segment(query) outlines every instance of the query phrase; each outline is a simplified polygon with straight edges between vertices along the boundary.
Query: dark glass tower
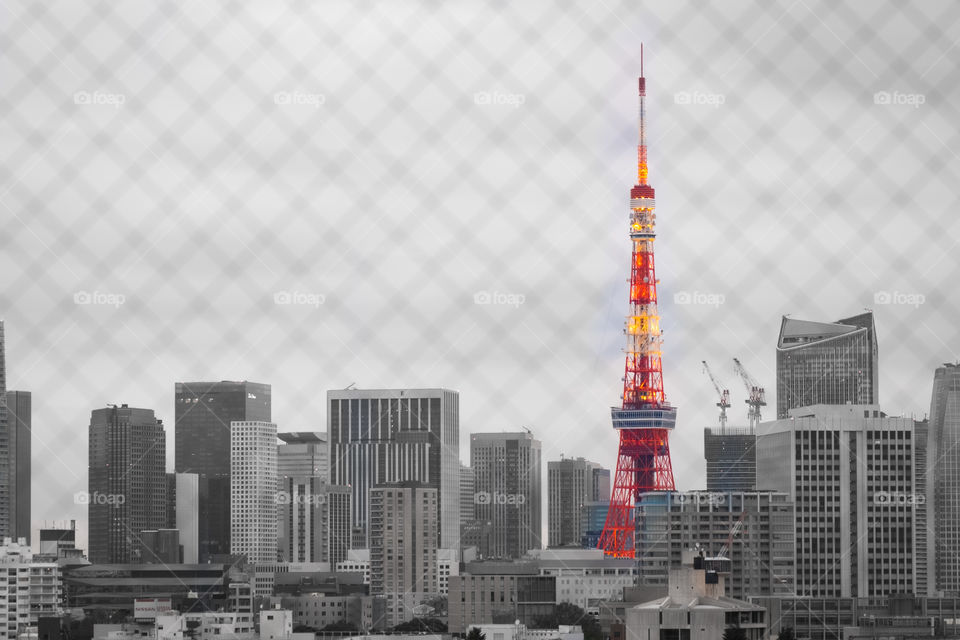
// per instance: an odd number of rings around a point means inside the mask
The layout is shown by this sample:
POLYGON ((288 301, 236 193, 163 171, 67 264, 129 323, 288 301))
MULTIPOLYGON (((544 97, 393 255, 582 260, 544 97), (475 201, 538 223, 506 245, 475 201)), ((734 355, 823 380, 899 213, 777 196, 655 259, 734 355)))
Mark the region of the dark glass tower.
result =
POLYGON ((878 386, 878 349, 873 313, 869 312, 830 323, 807 321, 783 317, 777 348, 777 419, 787 418, 789 409, 819 404, 834 405, 879 405, 878 386))
POLYGON ((24 391, 7 391, 6 384, 4 323, 0 319, 0 538, 10 537, 14 540, 24 537, 29 545, 31 536, 31 393, 24 391))
POLYGON ((933 560, 929 565, 935 568, 935 575, 929 575, 931 595, 940 594, 950 597, 960 597, 960 364, 947 364, 935 370, 928 430, 926 458, 927 465, 925 482, 928 502, 933 504, 927 511, 929 519, 934 521, 927 526, 926 547, 933 560))
POLYGON ((199 474, 199 505, 198 558, 201 563, 208 562, 212 556, 230 553, 230 424, 234 421, 271 421, 271 385, 242 381, 222 381, 218 382, 183 382, 175 384, 175 472, 199 474))
POLYGON ((160 529, 166 526, 166 482, 165 464, 166 442, 163 424, 150 409, 131 408, 125 405, 93 410, 89 430, 89 457, 88 528, 89 560, 95 564, 119 564, 137 562, 140 536, 142 531, 160 529))

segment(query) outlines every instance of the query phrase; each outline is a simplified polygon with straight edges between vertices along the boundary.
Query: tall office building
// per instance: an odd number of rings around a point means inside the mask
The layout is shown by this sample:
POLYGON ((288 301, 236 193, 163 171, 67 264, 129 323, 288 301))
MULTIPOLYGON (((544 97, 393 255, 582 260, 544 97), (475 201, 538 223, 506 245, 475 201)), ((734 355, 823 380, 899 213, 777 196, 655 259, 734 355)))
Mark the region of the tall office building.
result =
POLYGON ((265 564, 277 562, 277 530, 278 526, 277 509, 277 427, 273 423, 258 421, 235 421, 230 424, 231 455, 230 460, 230 511, 231 517, 230 540, 230 553, 234 555, 245 555, 248 561, 255 564, 265 564))
POLYGON ((861 405, 879 404, 878 383, 878 349, 873 313, 869 312, 830 323, 807 321, 783 317, 776 351, 777 395, 777 419, 787 419, 789 409, 819 404, 834 405, 856 404, 861 405))
POLYGON ((167 473, 167 480, 168 493, 167 498, 167 527, 179 531, 179 543, 182 548, 183 563, 190 564, 195 564, 199 562, 199 478, 197 474, 189 473, 167 473))
POLYGON ((166 443, 163 424, 150 409, 132 408, 125 404, 92 410, 89 428, 89 449, 88 540, 90 561, 95 564, 118 564, 138 562, 139 536, 142 531, 160 529, 166 527, 167 513, 165 461, 166 443))
POLYGON ((175 384, 175 472, 180 473, 194 473, 198 475, 198 508, 199 512, 198 551, 199 561, 206 564, 214 554, 228 554, 230 549, 230 467, 231 463, 230 424, 235 421, 271 422, 271 385, 248 382, 222 381, 218 382, 183 382, 175 384))
POLYGON ((597 463, 591 462, 581 457, 548 462, 548 543, 549 547, 570 546, 580 546, 589 528, 590 513, 588 509, 591 504, 610 500, 610 472, 597 463))
POLYGON ((6 452, 5 477, 2 481, 8 498, 7 508, 8 520, 2 529, 3 537, 10 537, 15 540, 23 538, 29 545, 31 538, 31 449, 32 427, 32 396, 30 391, 6 391, 6 423, 3 429, 3 442, 0 446, 6 452))
POLYGON ((541 443, 528 432, 514 433, 480 433, 471 435, 471 465, 476 475, 476 518, 483 523, 490 523, 491 531, 480 539, 480 553, 487 558, 518 558, 530 550, 542 548, 541 489, 541 443))
POLYGON ((386 601, 386 615, 389 625, 396 625, 414 617, 414 608, 428 596, 438 594, 437 558, 438 554, 436 530, 439 517, 439 493, 436 488, 413 482, 378 486, 370 490, 370 594, 384 596, 386 601))
POLYGON ((320 432, 286 432, 278 434, 278 438, 284 443, 278 445, 277 461, 278 469, 278 478, 282 480, 294 477, 319 477, 325 482, 329 482, 329 453, 326 433, 320 432))
POLYGON ((924 481, 930 505, 927 533, 923 541, 934 559, 930 564, 937 569, 929 575, 931 590, 949 597, 960 597, 960 364, 946 364, 936 370, 933 384, 926 455, 929 465, 924 481))
POLYGON ((642 586, 667 585, 669 570, 681 565, 683 552, 699 545, 709 558, 722 555, 730 561, 726 584, 727 595, 743 600, 750 596, 794 593, 795 533, 795 506, 788 494, 780 492, 732 491, 728 492, 695 491, 691 492, 652 492, 643 494, 638 506, 637 523, 639 582, 642 586))
POLYGON ((466 465, 460 464, 459 483, 460 481, 460 524, 461 528, 472 524, 476 518, 475 495, 475 473, 473 469, 466 465))
POLYGON ((331 569, 346 559, 351 534, 350 487, 328 484, 320 477, 293 477, 279 478, 278 504, 279 524, 278 532, 280 556, 284 562, 321 562, 330 563, 331 569))
POLYGON ((789 419, 761 423, 757 430, 757 487, 791 494, 795 507, 796 567, 796 594, 813 597, 871 597, 905 593, 923 593, 922 578, 928 574, 928 558, 918 554, 914 542, 923 533, 916 524, 925 520, 927 507, 923 487, 918 485, 917 426, 913 419, 885 417, 876 405, 819 405, 791 410, 789 419))
POLYGON ((31 535, 31 393, 24 391, 6 391, 6 371, 4 322, 0 319, 0 537, 10 537, 14 540, 25 538, 29 543, 31 535))
POLYGON ((438 543, 441 548, 458 548, 460 515, 459 471, 459 393, 444 389, 415 389, 369 390, 349 389, 328 392, 328 437, 330 445, 330 482, 352 487, 353 525, 357 532, 357 542, 368 544, 370 510, 369 491, 379 485, 400 482, 418 482, 437 489, 439 502, 438 543))
POLYGON ((721 429, 707 427, 704 431, 704 455, 706 463, 706 488, 710 491, 720 492, 733 491, 752 491, 756 485, 756 435, 749 427, 725 427, 721 429))

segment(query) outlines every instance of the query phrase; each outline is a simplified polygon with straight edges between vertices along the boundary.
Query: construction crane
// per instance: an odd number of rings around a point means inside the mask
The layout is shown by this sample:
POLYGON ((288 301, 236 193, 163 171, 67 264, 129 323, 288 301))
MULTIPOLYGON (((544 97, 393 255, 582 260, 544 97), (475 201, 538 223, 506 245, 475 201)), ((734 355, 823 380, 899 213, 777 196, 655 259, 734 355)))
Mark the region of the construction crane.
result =
POLYGON ((748 422, 751 430, 755 430, 761 419, 761 407, 766 405, 764 388, 759 386, 757 382, 745 369, 738 358, 734 358, 734 369, 743 381, 749 397, 744 402, 749 405, 748 414, 748 422))
POLYGON ((737 521, 730 530, 727 541, 721 548, 717 556, 717 557, 726 559, 728 557, 728 553, 732 547, 734 538, 740 534, 743 528, 744 524, 743 522, 746 516, 746 509, 740 515, 737 521))
POLYGON ((727 420, 726 409, 731 406, 729 402, 729 389, 721 389, 721 386, 713 374, 706 361, 702 361, 704 371, 708 376, 719 398, 716 406, 720 408, 719 421, 722 433, 725 429, 727 420))

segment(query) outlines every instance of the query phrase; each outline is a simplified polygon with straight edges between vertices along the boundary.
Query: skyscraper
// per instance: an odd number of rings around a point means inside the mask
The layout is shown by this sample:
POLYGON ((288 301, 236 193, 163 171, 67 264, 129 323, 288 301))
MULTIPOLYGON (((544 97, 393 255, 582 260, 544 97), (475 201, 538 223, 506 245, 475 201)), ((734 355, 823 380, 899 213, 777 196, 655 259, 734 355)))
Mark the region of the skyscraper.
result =
POLYGON ((165 461, 166 443, 163 424, 150 409, 131 408, 125 404, 92 410, 89 428, 89 455, 88 530, 89 558, 93 564, 138 562, 139 535, 141 531, 161 529, 166 526, 167 513, 165 461))
POLYGON ((609 501, 610 491, 610 472, 597 463, 591 462, 581 457, 548 462, 548 543, 549 547, 568 546, 580 546, 588 530, 589 516, 588 508, 595 503, 609 501))
POLYGON ((201 563, 207 563, 213 555, 230 553, 230 468, 231 464, 230 423, 236 421, 271 422, 271 385, 248 382, 222 381, 179 383, 175 384, 175 472, 180 473, 194 473, 198 475, 198 556, 201 563))
POLYGON ((933 384, 926 454, 928 465, 925 481, 926 492, 931 506, 928 512, 928 521, 924 543, 935 562, 929 564, 937 569, 928 576, 934 591, 949 597, 960 597, 960 364, 946 364, 936 370, 933 384))
POLYGON ((9 537, 15 540, 23 537, 29 543, 31 536, 31 393, 24 391, 6 391, 6 372, 4 322, 0 319, 0 538, 9 537))
POLYGON ((369 491, 376 486, 401 482, 418 482, 437 489, 439 502, 438 543, 441 548, 459 548, 460 512, 459 473, 459 393, 444 389, 348 389, 328 392, 328 437, 330 445, 330 476, 332 484, 347 485, 352 488, 353 524, 360 540, 368 541, 368 525, 370 514, 369 491))
POLYGON ((876 405, 819 405, 790 410, 790 418, 761 423, 757 431, 757 487, 790 494, 795 505, 796 567, 796 594, 822 598, 883 596, 899 593, 924 593, 918 577, 928 575, 928 558, 918 554, 914 541, 923 533, 916 524, 925 519, 925 493, 916 480, 923 475, 916 462, 918 425, 911 419, 884 416, 876 405))
POLYGON ((475 484, 476 480, 474 470, 470 467, 466 465, 460 464, 460 472, 459 476, 460 488, 460 524, 461 528, 472 524, 476 518, 475 491, 475 484))
POLYGON ((350 509, 350 487, 328 484, 320 477, 288 476, 279 479, 278 504, 279 525, 278 534, 281 558, 287 562, 327 562, 332 567, 346 559, 350 541, 351 526, 350 509))
POLYGON ((4 443, 0 446, 7 451, 6 477, 3 481, 7 488, 8 502, 8 521, 4 529, 3 537, 10 537, 15 540, 22 538, 29 544, 31 539, 31 450, 32 428, 32 396, 30 391, 6 391, 6 419, 4 443))
POLYGON ((857 404, 879 404, 878 383, 878 348, 873 313, 868 312, 831 323, 807 321, 783 317, 776 351, 777 387, 777 419, 787 418, 789 409, 820 404, 832 405, 857 404))
POLYGON ((277 556, 277 530, 278 526, 277 509, 277 429, 275 424, 261 421, 235 421, 230 424, 231 455, 230 460, 230 511, 231 517, 230 540, 230 554, 245 555, 248 561, 255 564, 275 563, 277 556))
POLYGON ((482 537, 480 553, 489 558, 518 558, 529 550, 542 548, 541 492, 541 443, 528 432, 505 433, 477 433, 471 435, 471 466, 474 470, 476 479, 476 519, 482 523, 490 523, 491 533, 482 537))
POLYGON ((782 492, 728 491, 696 491, 692 492, 656 492, 645 494, 639 504, 637 517, 638 563, 640 574, 639 584, 644 586, 667 585, 669 570, 680 565, 683 552, 700 545, 709 557, 722 556, 730 560, 730 573, 726 577, 727 595, 744 600, 749 596, 794 593, 795 539, 795 509, 790 496, 782 492))
POLYGON ((734 491, 752 491, 756 485, 756 436, 752 429, 745 427, 725 427, 720 429, 707 427, 704 431, 704 455, 706 463, 706 481, 708 490, 717 492, 734 491))
POLYGON ((375 487, 370 490, 370 594, 385 596, 387 624, 396 625, 414 617, 413 608, 418 605, 429 595, 436 595, 438 591, 437 560, 437 537, 435 533, 437 527, 439 503, 437 489, 420 483, 406 482, 375 487))
POLYGON ((326 433, 320 432, 279 432, 278 437, 283 443, 278 446, 277 462, 278 466, 278 476, 280 480, 293 477, 315 477, 320 478, 325 482, 329 482, 329 453, 326 433))

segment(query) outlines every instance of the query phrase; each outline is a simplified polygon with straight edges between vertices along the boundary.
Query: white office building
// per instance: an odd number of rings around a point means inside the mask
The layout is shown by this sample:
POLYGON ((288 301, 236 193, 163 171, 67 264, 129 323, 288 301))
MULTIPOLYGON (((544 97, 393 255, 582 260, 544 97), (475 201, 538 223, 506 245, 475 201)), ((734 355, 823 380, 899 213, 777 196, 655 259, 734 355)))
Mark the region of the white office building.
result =
POLYGON ((278 527, 277 504, 277 424, 258 421, 231 421, 231 469, 230 482, 231 518, 230 543, 231 553, 246 555, 249 562, 256 564, 276 563, 277 554, 277 535, 278 527))

